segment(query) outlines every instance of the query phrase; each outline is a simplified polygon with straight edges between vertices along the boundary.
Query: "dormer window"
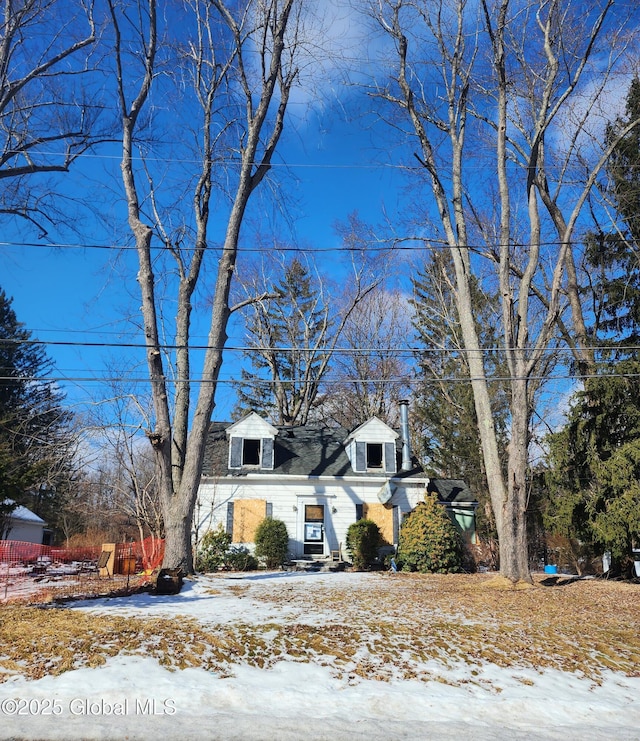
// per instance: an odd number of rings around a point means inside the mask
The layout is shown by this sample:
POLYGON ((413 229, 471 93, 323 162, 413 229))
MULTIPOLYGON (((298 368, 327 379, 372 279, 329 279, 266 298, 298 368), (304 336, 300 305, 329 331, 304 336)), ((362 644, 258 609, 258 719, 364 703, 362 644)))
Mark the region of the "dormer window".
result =
POLYGON ((261 440, 257 439, 243 439, 242 456, 242 466, 260 466, 260 462, 261 440))
POLYGON ((383 445, 380 443, 366 443, 366 465, 367 469, 383 469, 383 445))
POLYGON ((395 452, 395 444, 390 442, 388 443, 376 443, 360 441, 355 441, 355 465, 354 470, 362 472, 369 471, 384 471, 387 473, 395 473, 396 469, 395 452))
POLYGON ((247 468, 274 469, 274 442, 272 438, 264 438, 260 439, 250 438, 244 438, 232 436, 230 442, 230 454, 229 465, 230 469, 247 468))
POLYGON ((377 418, 373 417, 351 433, 344 443, 353 470, 358 473, 365 473, 369 472, 375 475, 394 475, 397 471, 396 448, 395 440, 400 436, 393 429, 377 418))
POLYGON ((274 470, 274 443, 278 430, 260 417, 254 412, 250 412, 246 417, 227 428, 227 434, 229 438, 229 460, 228 465, 230 469, 251 469, 274 470))

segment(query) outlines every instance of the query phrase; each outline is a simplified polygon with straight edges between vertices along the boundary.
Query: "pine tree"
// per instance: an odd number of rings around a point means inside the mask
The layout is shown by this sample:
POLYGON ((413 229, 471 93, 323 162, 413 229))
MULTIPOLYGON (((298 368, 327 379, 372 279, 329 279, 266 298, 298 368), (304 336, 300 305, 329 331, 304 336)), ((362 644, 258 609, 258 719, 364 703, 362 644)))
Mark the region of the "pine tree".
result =
MULTIPOLYGON (((451 289, 451 258, 447 252, 432 254, 413 282, 414 323, 422 350, 419 361, 420 374, 415 407, 416 421, 421 428, 419 453, 428 472, 439 477, 464 478, 478 499, 478 527, 480 534, 493 535, 487 487, 473 395, 469 380, 467 357, 463 351, 454 298, 451 289)), ((485 363, 488 376, 506 377, 497 348, 499 341, 494 328, 498 325, 492 318, 497 303, 476 286, 474 298, 476 306, 476 324, 485 349, 485 363)), ((496 381, 492 386, 496 426, 504 449, 508 414, 508 398, 504 384, 496 381)))
MULTIPOLYGON (((621 222, 618 229, 612 232, 589 233, 586 240, 586 261, 594 309, 592 333, 598 346, 610 344, 616 347, 616 353, 606 353, 604 357, 621 357, 628 354, 623 347, 635 348, 640 342, 640 127, 636 126, 619 140, 607 165, 608 183, 606 190, 610 199, 614 203, 621 222)), ((636 78, 632 81, 627 98, 625 116, 614 121, 606 128, 606 141, 612 144, 630 122, 640 118, 640 80, 636 78)))
MULTIPOLYGON (((70 427, 73 416, 63 408, 64 395, 46 377, 52 366, 43 346, 32 339, 31 335, 18 320, 12 306, 12 301, 0 288, 0 504, 9 499, 12 504, 3 506, 5 519, 16 504, 25 504, 51 524, 55 522, 60 495, 69 479, 74 447, 70 427)), ((5 532, 6 519, 0 525, 5 532)))
MULTIPOLYGON (((598 551, 610 550, 620 562, 629 557, 631 546, 640 544, 640 386, 638 379, 640 368, 637 347, 640 342, 640 130, 637 126, 620 139, 607 166, 609 197, 615 206, 620 223, 615 231, 589 234, 586 240, 587 275, 594 308, 591 330, 594 344, 599 347, 599 376, 586 380, 582 391, 576 394, 565 427, 549 437, 547 525, 551 530, 586 543, 594 543, 598 551)), ((606 140, 612 144, 628 124, 640 117, 640 79, 634 78, 628 92, 625 115, 616 119, 606 129, 606 140)))
POLYGON ((630 555, 631 547, 640 545, 640 405, 640 362, 633 360, 623 360, 616 364, 616 374, 603 375, 590 381, 588 389, 576 395, 567 424, 562 430, 550 437, 550 470, 548 476, 550 500, 546 517, 548 525, 553 531, 588 542, 596 543, 600 552, 610 550, 617 559, 623 560, 630 555))
POLYGON ((272 287, 272 292, 278 296, 255 303, 245 312, 250 350, 247 354, 252 370, 242 370, 242 383, 237 386, 238 403, 234 416, 239 416, 250 410, 260 413, 272 420, 274 424, 286 425, 305 424, 313 408, 317 405, 320 379, 328 368, 326 362, 328 334, 330 329, 329 308, 318 285, 314 282, 309 270, 296 257, 285 267, 282 279, 272 287))

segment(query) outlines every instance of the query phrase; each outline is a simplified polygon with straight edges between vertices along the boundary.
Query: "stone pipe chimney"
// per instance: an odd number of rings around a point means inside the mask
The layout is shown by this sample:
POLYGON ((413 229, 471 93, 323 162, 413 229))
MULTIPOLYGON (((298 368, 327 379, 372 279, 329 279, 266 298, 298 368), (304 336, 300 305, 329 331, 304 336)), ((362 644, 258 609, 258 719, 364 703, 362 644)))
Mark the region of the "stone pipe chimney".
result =
POLYGON ((402 441, 402 448, 401 471, 408 471, 412 469, 409 426, 408 409, 409 403, 406 399, 399 402, 400 410, 401 433, 402 441))

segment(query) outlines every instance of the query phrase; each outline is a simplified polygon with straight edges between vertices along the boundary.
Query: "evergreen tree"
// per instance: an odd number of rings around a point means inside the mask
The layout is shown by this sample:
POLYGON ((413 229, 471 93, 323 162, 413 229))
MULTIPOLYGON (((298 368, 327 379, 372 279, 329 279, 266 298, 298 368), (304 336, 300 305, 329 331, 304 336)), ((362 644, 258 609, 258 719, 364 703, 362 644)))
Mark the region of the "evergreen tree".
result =
POLYGON ((413 511, 405 518, 400 531, 398 550, 398 560, 402 571, 417 571, 423 573, 453 573, 461 571, 463 556, 462 540, 453 523, 435 494, 427 494, 423 503, 419 503, 413 511))
MULTIPOLYGON (((478 528, 481 535, 493 535, 487 487, 473 395, 469 380, 469 372, 466 353, 462 351, 462 341, 452 290, 452 260, 447 251, 432 254, 413 282, 414 324, 422 350, 419 361, 420 376, 414 413, 420 430, 418 451, 427 471, 434 476, 460 478, 466 481, 478 499, 478 528)), ((497 348, 499 340, 496 334, 493 314, 497 303, 476 286, 474 297, 478 330, 485 350, 485 364, 488 376, 506 378, 497 348)), ((504 383, 496 382, 491 385, 496 425, 504 450, 508 415, 508 397, 504 383)))
MULTIPOLYGON (((616 145, 607 167, 611 183, 611 188, 619 215, 625 223, 630 238, 637 246, 640 242, 640 127, 636 126, 627 132, 616 145)), ((636 76, 631 83, 627 97, 625 116, 617 119, 607 127, 606 136, 607 143, 613 142, 628 125, 640 117, 640 79, 636 76)))
POLYGON ((245 313, 250 350, 247 354, 252 370, 242 370, 242 383, 238 385, 238 403, 234 416, 238 417, 250 410, 264 415, 272 420, 274 424, 286 425, 305 424, 312 410, 319 402, 318 394, 320 379, 327 369, 329 331, 331 326, 328 303, 324 299, 321 288, 313 279, 309 271, 296 257, 285 268, 281 281, 272 286, 272 293, 278 297, 252 303, 245 313))
MULTIPOLYGON (((597 345, 610 344, 616 348, 616 353, 606 353, 604 357, 621 357, 629 354, 624 348, 635 348, 640 342, 640 127, 636 126, 619 140, 607 165, 608 183, 606 191, 614 205, 621 222, 616 231, 591 233, 586 238, 586 256, 589 291, 593 297, 593 317, 592 334, 597 345)), ((632 81, 627 98, 625 116, 618 118, 606 128, 606 141, 611 144, 629 124, 640 117, 640 80, 636 78, 632 81)))
POLYGON ((617 559, 628 557, 633 546, 640 546, 640 404, 640 362, 633 360, 622 360, 616 366, 616 373, 591 379, 588 389, 576 395, 567 424, 562 430, 550 437, 550 470, 548 476, 550 500, 546 517, 548 526, 554 531, 569 537, 597 544, 599 551, 610 550, 617 559))
POLYGON ((0 288, 0 504, 8 500, 13 504, 3 504, 4 521, 0 521, 1 531, 6 532, 6 519, 16 504, 23 504, 31 508, 51 525, 55 525, 59 500, 70 478, 74 448, 71 427, 72 415, 62 407, 64 397, 52 381, 45 380, 52 366, 42 345, 32 340, 31 335, 18 320, 12 306, 12 301, 0 288))
MULTIPOLYGON (((631 546, 640 544, 640 367, 637 349, 640 339, 640 129, 636 127, 620 139, 607 166, 608 182, 607 192, 620 220, 617 230, 589 234, 586 241, 587 274, 593 305, 591 332, 594 344, 605 349, 598 352, 600 376, 586 380, 582 391, 576 394, 565 427, 549 438, 548 475, 549 500, 546 511, 546 525, 552 531, 584 543, 593 543, 599 551, 610 550, 619 561, 629 556, 631 546)), ((607 142, 614 142, 630 122, 640 118, 640 79, 634 78, 628 92, 625 115, 612 122, 606 129, 607 142)))

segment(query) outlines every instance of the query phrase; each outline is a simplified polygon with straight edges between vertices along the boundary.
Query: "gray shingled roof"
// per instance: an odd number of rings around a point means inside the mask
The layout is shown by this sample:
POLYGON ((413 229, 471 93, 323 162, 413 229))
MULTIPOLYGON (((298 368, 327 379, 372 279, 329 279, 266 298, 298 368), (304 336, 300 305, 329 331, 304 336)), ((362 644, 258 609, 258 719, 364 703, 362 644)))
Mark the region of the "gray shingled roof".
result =
POLYGON ((465 481, 456 479, 447 479, 431 478, 427 487, 427 491, 437 493, 440 500, 449 503, 474 503, 476 500, 465 481))
MULTIPOLYGON (((275 457, 273 470, 260 472, 268 475, 341 476, 354 476, 367 477, 371 474, 353 471, 343 443, 350 432, 343 428, 331 428, 319 426, 299 426, 297 427, 278 427, 279 433, 275 439, 275 457)), ((210 426, 203 467, 203 474, 208 476, 245 475, 245 471, 228 469, 228 441, 225 431, 230 423, 213 422, 210 426)), ((395 477, 422 477, 425 473, 414 458, 412 471, 398 473, 395 477)), ((396 442, 397 456, 401 455, 401 441, 396 442)))

